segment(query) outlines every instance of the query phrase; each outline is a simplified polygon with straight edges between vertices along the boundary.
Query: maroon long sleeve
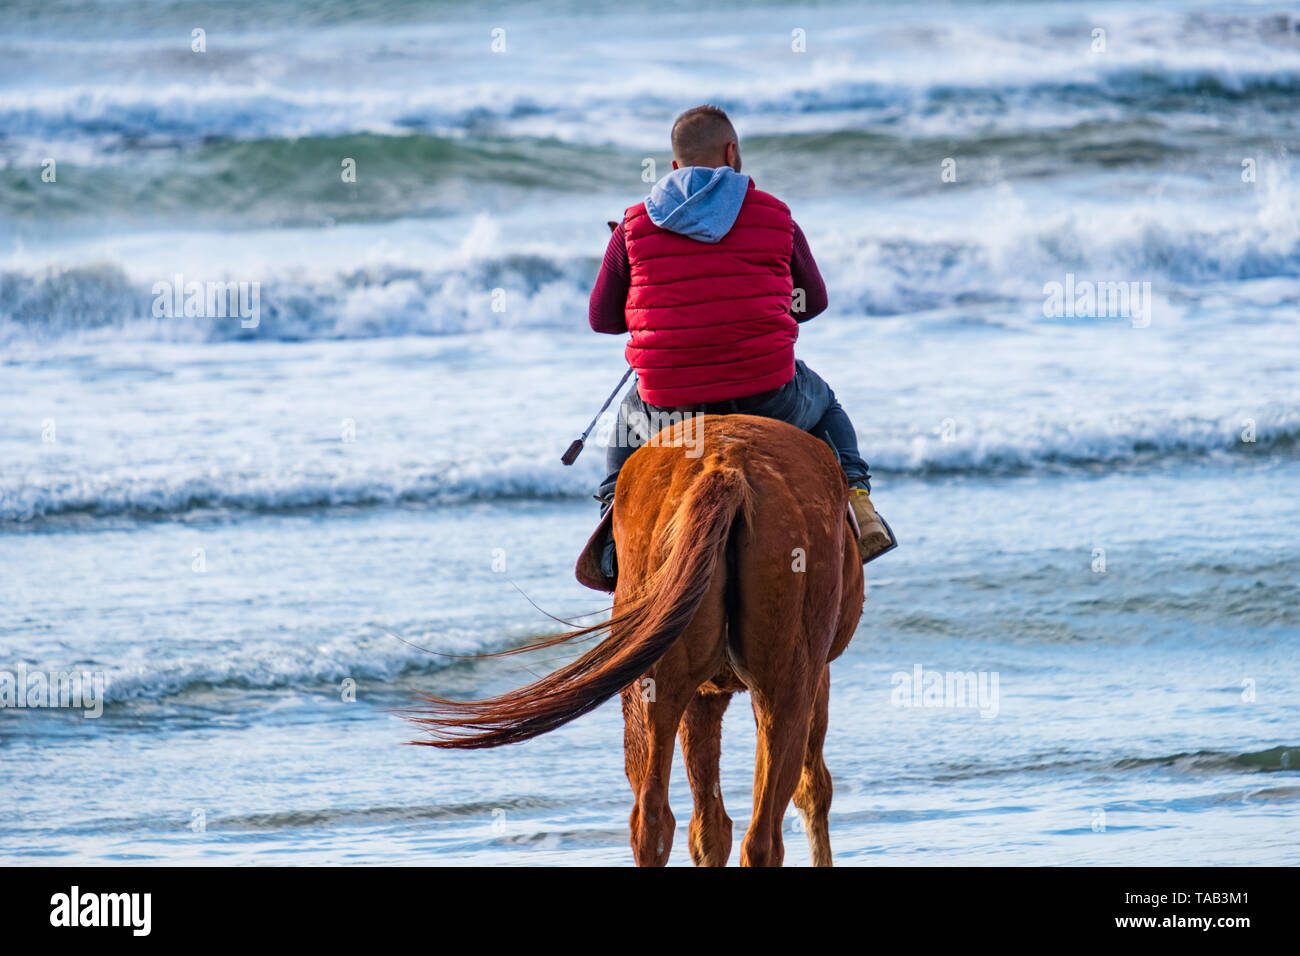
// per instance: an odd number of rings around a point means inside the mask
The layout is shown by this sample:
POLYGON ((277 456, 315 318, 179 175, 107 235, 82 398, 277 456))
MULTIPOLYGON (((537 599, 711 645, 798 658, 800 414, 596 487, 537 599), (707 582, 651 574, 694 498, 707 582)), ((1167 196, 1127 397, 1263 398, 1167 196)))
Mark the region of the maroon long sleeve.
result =
MULTIPOLYGON (((592 329, 600 333, 618 334, 626 332, 625 305, 630 283, 630 268, 622 226, 620 223, 613 231, 589 301, 589 323, 592 329)), ((804 234, 798 225, 794 224, 792 257, 790 265, 794 288, 804 293, 803 311, 790 313, 799 322, 804 322, 823 312, 828 306, 827 290, 804 234)))
POLYGON ((824 281, 802 230, 795 223, 793 235, 793 247, 791 261, 791 271, 794 289, 804 291, 803 311, 791 311, 792 316, 801 324, 823 312, 828 307, 828 296, 824 281))
POLYGON ((625 310, 626 300, 630 285, 630 269, 622 223, 613 230, 604 259, 589 301, 589 323, 594 331, 613 334, 626 333, 625 310))

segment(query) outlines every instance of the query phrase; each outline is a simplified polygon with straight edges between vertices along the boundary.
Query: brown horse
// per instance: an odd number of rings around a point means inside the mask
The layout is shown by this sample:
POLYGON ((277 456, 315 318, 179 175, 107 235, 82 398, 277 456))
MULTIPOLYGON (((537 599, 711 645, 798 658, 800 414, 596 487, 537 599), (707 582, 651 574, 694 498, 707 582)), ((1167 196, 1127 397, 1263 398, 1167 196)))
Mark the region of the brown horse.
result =
POLYGON ((696 865, 725 865, 732 849, 732 823, 723 806, 719 778, 721 722, 733 692, 749 690, 757 726, 753 815, 742 845, 741 865, 781 865, 783 858, 782 821, 792 797, 806 824, 814 865, 830 866, 828 815, 833 786, 822 753, 828 718, 829 663, 845 650, 859 620, 864 600, 863 572, 848 515, 846 478, 827 444, 785 423, 751 416, 702 416, 666 430, 630 457, 620 474, 613 516, 619 568, 613 616, 606 624, 558 635, 510 653, 609 631, 602 643, 538 682, 496 698, 470 703, 427 697, 429 706, 411 716, 430 732, 432 746, 455 748, 491 747, 535 737, 590 711, 620 691, 625 722, 625 769, 637 801, 631 815, 631 842, 638 865, 663 865, 670 855, 675 825, 666 792, 676 737, 680 737, 694 804, 689 833, 690 853, 696 865))

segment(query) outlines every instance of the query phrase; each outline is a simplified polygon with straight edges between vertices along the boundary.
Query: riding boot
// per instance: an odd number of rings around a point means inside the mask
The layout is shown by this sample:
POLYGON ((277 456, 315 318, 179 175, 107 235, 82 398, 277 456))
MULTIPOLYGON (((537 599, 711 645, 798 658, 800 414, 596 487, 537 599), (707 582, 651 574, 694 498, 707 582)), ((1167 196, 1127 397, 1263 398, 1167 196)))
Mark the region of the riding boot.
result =
POLYGON ((896 548, 897 540, 889 526, 875 510, 870 500, 868 490, 860 487, 850 488, 850 504, 860 530, 858 545, 861 560, 865 564, 896 548))

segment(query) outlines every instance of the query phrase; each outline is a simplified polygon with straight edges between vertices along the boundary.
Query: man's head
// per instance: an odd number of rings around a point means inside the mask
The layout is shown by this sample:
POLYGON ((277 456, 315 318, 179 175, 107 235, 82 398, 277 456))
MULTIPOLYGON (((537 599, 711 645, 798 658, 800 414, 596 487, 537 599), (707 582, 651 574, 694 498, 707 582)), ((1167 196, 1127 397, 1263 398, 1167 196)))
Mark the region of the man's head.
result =
POLYGON ((722 109, 709 105, 703 105, 688 110, 677 117, 672 129, 673 169, 689 166, 713 167, 729 166, 737 172, 741 171, 741 160, 737 134, 727 115, 722 109))

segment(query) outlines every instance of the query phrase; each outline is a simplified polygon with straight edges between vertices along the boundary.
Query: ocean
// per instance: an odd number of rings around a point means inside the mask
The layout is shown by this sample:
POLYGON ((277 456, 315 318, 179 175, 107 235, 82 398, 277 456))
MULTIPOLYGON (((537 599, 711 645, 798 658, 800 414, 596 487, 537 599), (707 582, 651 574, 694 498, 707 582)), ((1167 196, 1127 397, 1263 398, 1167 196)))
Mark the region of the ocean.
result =
MULTIPOLYGON (((103 682, 98 708, 0 706, 0 862, 34 863, 629 865, 627 786, 616 702, 532 743, 470 754, 407 746, 419 731, 400 717, 420 693, 476 698, 524 684, 581 649, 473 660, 607 610, 608 597, 577 585, 572 565, 595 523, 604 452, 594 440, 572 469, 558 459, 623 373, 622 338, 591 333, 584 315, 609 228, 670 166, 668 127, 681 109, 712 101, 737 121, 746 173, 790 205, 826 278, 831 308, 802 327, 797 354, 829 381, 856 424, 878 504, 902 545, 867 568, 867 603, 856 637, 833 669, 827 761, 835 781, 831 842, 839 865, 1300 864, 1300 496, 1300 14, 1288 3, 1174 3, 656 4, 654 9, 559 3, 45 2, 0 7, 0 703, 7 673, 88 673, 103 682), (920 675, 979 675, 991 701, 907 693, 920 675), (190 284, 239 289, 225 314, 185 314, 190 284)), ((735 698, 723 729, 723 794, 740 838, 749 815, 754 733, 746 697, 735 698)), ((671 863, 684 866, 690 801, 679 754, 670 792, 679 828, 671 863)), ((786 827, 787 864, 810 862, 793 806, 786 827)))

